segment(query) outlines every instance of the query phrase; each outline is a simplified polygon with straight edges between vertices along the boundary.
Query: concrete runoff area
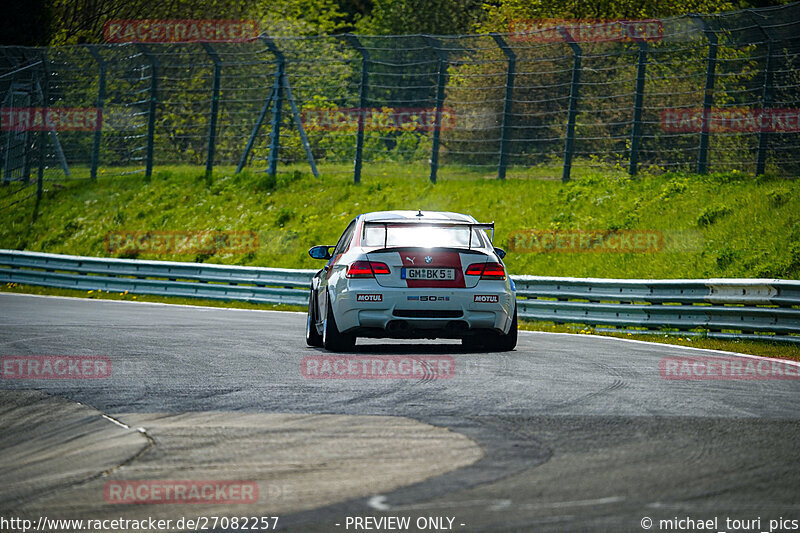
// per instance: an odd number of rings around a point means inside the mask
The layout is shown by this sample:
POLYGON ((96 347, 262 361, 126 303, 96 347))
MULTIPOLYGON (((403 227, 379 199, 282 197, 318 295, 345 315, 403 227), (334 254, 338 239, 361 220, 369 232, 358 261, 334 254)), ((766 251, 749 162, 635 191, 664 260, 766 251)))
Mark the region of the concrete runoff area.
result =
POLYGON ((317 415, 229 412, 196 412, 177 414, 142 413, 116 414, 111 418, 87 406, 35 391, 0 391, 0 428, 0 449, 4 450, 0 473, 0 509, 5 516, 100 519, 126 518, 138 521, 145 517, 176 520, 183 516, 248 516, 281 515, 390 491, 469 465, 483 458, 483 450, 470 439, 458 433, 401 417, 379 416, 317 415), (218 481, 223 480, 257 484, 255 503, 165 503, 150 495, 134 504, 123 503, 106 489, 109 482, 144 481, 218 481))

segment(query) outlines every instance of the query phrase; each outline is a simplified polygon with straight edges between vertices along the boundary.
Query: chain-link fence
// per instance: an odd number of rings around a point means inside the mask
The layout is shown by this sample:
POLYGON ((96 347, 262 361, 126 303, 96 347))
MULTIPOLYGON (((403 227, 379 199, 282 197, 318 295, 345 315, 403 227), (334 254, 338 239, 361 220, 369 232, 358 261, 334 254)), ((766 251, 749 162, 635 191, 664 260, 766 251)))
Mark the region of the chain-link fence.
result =
POLYGON ((336 36, 260 39, 244 43, 107 44, 49 48, 0 47, 0 95, 4 112, 0 149, 3 181, 29 180, 39 172, 54 179, 95 177, 99 173, 152 172, 154 165, 230 166, 275 172, 294 164, 328 173, 351 173, 357 182, 363 169, 372 166, 428 173, 433 181, 443 169, 500 176, 527 176, 532 167, 557 167, 565 180, 577 166, 617 166, 633 174, 644 169, 661 170, 771 172, 794 177, 800 168, 800 5, 645 21, 517 21, 512 33, 452 36, 336 36))

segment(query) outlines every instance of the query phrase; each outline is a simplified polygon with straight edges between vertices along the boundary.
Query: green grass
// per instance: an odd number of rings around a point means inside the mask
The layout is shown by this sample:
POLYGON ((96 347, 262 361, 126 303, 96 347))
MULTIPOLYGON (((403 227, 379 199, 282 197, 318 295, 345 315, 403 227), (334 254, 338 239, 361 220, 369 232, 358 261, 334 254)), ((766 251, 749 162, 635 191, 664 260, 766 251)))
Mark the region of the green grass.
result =
MULTIPOLYGON (((448 210, 472 214, 481 221, 496 221, 496 245, 507 248, 511 231, 530 229, 641 229, 662 231, 670 244, 657 253, 509 253, 506 263, 514 274, 615 278, 800 277, 800 181, 753 177, 735 172, 703 176, 675 173, 628 178, 620 171, 576 167, 575 180, 565 185, 556 180, 557 168, 512 169, 504 182, 496 180, 492 169, 479 170, 444 166, 438 185, 429 183, 427 165, 367 164, 361 185, 354 185, 347 166, 322 168, 329 172, 317 180, 297 165, 273 178, 261 173, 245 172, 236 176, 231 168, 218 168, 209 187, 201 167, 158 167, 148 183, 142 174, 119 175, 121 169, 102 169, 98 181, 45 182, 47 190, 34 215, 34 198, 0 210, 0 247, 94 256, 109 256, 104 247, 104 234, 114 231, 182 231, 221 230, 256 231, 259 237, 258 251, 243 255, 137 255, 141 258, 310 269, 321 265, 305 253, 311 245, 335 243, 348 221, 359 213, 387 209, 448 210)), ((18 197, 9 193, 18 186, 0 187, 0 206, 5 206, 18 197)))

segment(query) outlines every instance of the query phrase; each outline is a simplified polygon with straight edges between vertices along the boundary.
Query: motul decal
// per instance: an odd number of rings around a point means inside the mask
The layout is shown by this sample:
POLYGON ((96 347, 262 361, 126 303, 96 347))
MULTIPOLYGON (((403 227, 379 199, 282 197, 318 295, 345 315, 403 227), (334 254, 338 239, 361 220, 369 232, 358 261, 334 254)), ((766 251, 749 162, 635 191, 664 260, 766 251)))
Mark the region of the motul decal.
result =
POLYGON ((499 299, 498 295, 474 295, 474 303, 498 303, 499 299))
POLYGON ((383 298, 382 299, 382 294, 357 294, 356 298, 357 302, 381 302, 383 298))

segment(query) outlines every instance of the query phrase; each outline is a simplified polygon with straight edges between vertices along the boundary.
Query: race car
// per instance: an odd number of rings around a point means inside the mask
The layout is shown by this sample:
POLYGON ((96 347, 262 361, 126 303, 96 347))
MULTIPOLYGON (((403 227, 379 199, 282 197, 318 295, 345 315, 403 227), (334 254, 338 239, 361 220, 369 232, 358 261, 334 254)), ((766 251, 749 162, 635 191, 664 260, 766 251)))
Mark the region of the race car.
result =
POLYGON ((480 223, 471 216, 449 212, 413 211, 384 211, 359 215, 350 222, 336 245, 313 246, 309 251, 311 257, 328 262, 313 278, 310 290, 306 332, 307 345, 341 352, 353 348, 358 337, 411 339, 420 338, 461 338, 463 344, 493 351, 512 351, 517 343, 516 289, 503 264, 504 250, 492 246, 494 223, 480 223))

